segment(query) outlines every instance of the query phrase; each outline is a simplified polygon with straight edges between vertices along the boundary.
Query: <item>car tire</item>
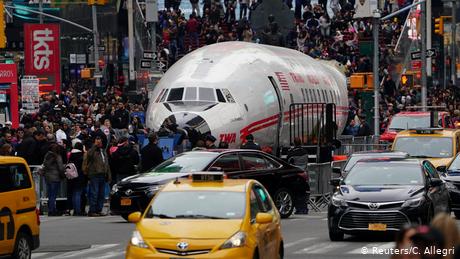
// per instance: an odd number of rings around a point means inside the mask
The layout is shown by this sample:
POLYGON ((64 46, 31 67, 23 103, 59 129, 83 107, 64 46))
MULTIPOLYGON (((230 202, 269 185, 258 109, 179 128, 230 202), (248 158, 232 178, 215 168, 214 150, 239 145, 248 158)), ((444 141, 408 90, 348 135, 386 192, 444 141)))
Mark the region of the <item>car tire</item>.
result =
POLYGON ((16 239, 13 253, 12 258, 21 259, 30 259, 31 257, 32 251, 31 244, 32 244, 30 235, 27 234, 23 232, 19 232, 17 235, 16 239))
POLYGON ((123 213, 122 215, 121 213, 121 217, 125 220, 128 221, 129 214, 123 213))
POLYGON ((292 193, 289 189, 282 187, 275 191, 275 192, 273 196, 273 199, 276 206, 280 214, 281 218, 287 218, 293 213, 294 209, 294 197, 292 193))
POLYGON ((459 219, 460 219, 460 211, 453 211, 456 218, 459 219))
POLYGON ((333 227, 329 227, 329 237, 330 241, 343 241, 344 237, 344 233, 338 229, 337 229, 333 227))

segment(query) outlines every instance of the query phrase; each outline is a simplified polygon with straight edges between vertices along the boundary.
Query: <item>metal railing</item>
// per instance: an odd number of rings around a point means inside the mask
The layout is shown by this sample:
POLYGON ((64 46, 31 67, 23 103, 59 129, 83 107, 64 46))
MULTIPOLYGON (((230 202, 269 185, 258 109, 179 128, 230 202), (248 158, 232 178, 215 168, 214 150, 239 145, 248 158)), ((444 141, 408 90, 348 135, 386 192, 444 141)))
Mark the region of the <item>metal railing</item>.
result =
POLYGON ((378 137, 374 136, 364 136, 360 137, 350 136, 342 136, 338 139, 341 141, 341 147, 334 150, 334 155, 350 155, 354 153, 359 152, 378 150, 388 150, 391 144, 389 143, 380 143, 378 137))
MULTIPOLYGON (((36 205, 40 210, 41 211, 46 211, 47 209, 43 210, 45 209, 48 201, 47 194, 46 181, 44 176, 39 173, 40 170, 42 166, 40 165, 29 165, 30 170, 31 170, 35 188, 37 200, 37 205, 36 205)), ((60 200, 67 200, 67 181, 63 180, 62 179, 60 189, 57 196, 57 201, 60 200)))

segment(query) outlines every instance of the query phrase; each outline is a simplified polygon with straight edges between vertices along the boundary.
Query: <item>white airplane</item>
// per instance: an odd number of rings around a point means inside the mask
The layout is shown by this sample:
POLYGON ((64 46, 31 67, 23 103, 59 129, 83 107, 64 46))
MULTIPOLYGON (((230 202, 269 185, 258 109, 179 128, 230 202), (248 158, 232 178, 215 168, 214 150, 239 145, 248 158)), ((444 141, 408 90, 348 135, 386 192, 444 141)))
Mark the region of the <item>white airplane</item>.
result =
POLYGON ((248 134, 253 134, 255 140, 262 148, 266 146, 273 148, 290 146, 289 125, 289 109, 291 103, 334 103, 336 107, 336 123, 340 133, 345 126, 348 112, 348 104, 346 78, 333 63, 318 61, 296 50, 259 44, 233 41, 215 44, 200 48, 183 57, 166 72, 153 91, 147 112, 146 125, 157 132, 162 125, 175 123, 179 128, 194 129, 200 134, 211 134, 217 138, 216 146, 219 142, 227 142, 231 148, 238 148, 248 134))

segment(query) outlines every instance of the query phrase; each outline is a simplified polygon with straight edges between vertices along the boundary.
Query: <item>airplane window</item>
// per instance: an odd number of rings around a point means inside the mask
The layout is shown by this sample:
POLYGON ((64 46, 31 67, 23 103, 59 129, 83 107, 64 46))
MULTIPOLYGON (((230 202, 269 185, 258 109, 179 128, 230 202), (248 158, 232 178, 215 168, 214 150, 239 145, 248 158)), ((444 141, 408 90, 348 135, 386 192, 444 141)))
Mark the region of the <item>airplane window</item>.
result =
POLYGON ((317 97, 317 102, 319 103, 323 101, 321 101, 321 97, 320 90, 319 89, 316 89, 317 97))
POLYGON ((219 102, 221 102, 225 103, 226 101, 220 89, 216 89, 217 98, 219 102))
POLYGON ((168 96, 169 89, 166 89, 166 90, 162 97, 161 98, 160 102, 164 102, 166 98, 167 94, 168 96))
POLYGON ((197 88, 195 87, 190 87, 186 88, 184 100, 189 101, 195 101, 197 98, 197 88))
POLYGON ((170 93, 167 99, 167 101, 181 101, 183 96, 184 90, 184 88, 172 88, 170 91, 170 93))
POLYGON ((164 94, 165 89, 162 89, 157 97, 155 101, 155 103, 158 103, 160 101, 160 97, 161 99, 163 92, 164 94))
POLYGON ((227 102, 231 103, 235 103, 235 101, 231 94, 230 93, 228 89, 222 89, 222 91, 227 100, 227 102))
POLYGON ((332 91, 329 91, 329 92, 332 102, 336 103, 334 102, 336 102, 335 97, 332 91))
POLYGON ((311 102, 312 103, 316 102, 314 100, 313 92, 312 89, 308 89, 309 95, 311 102))
POLYGON ((300 88, 303 98, 303 101, 305 104, 306 100, 305 93, 303 88, 300 88))
POLYGON ((323 102, 327 103, 328 102, 327 95, 326 96, 325 91, 323 88, 321 91, 323 99, 323 102))
POLYGON ((199 88, 199 100, 202 101, 216 101, 214 93, 213 88, 199 88))

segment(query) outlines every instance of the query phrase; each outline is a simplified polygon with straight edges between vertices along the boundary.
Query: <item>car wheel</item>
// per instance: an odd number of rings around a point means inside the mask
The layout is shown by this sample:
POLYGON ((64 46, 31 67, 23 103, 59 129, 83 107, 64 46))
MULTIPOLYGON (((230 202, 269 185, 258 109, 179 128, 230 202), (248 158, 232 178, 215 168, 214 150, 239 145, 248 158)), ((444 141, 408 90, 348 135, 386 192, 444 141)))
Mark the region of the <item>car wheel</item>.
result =
POLYGON ((460 219, 460 211, 454 211, 454 214, 457 219, 460 219))
POLYGON ((123 213, 122 215, 121 213, 121 217, 125 220, 128 221, 129 214, 123 213))
POLYGON ((274 193, 274 201, 276 206, 279 211, 281 218, 287 218, 293 213, 294 207, 294 198, 291 191, 286 188, 283 187, 279 189, 274 193))
POLYGON ((13 254, 13 258, 22 259, 30 259, 32 251, 31 246, 31 239, 29 235, 23 232, 19 232, 16 238, 16 240, 13 254))
POLYGON ((329 237, 331 241, 342 241, 344 238, 344 233, 342 232, 338 229, 333 227, 329 227, 329 237))

